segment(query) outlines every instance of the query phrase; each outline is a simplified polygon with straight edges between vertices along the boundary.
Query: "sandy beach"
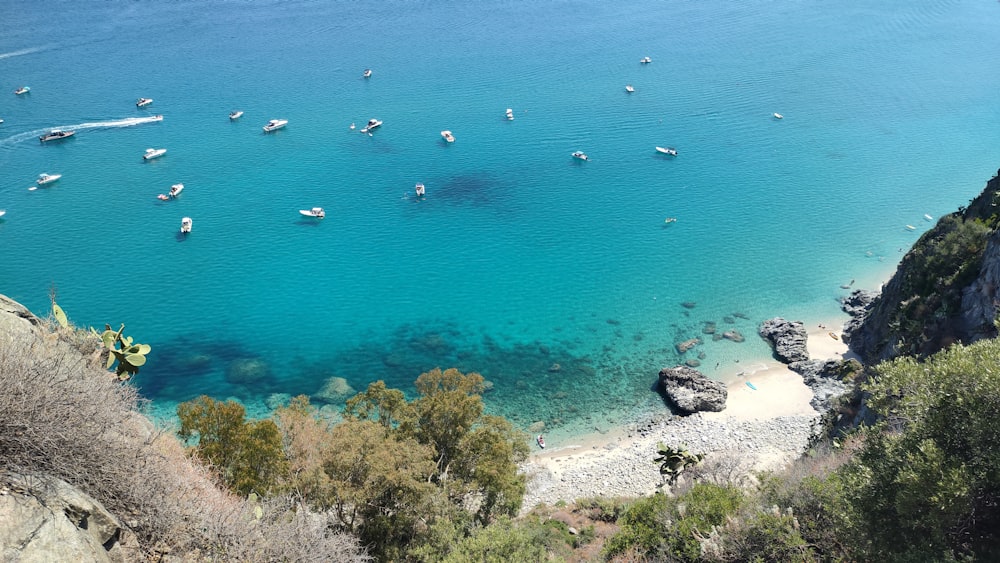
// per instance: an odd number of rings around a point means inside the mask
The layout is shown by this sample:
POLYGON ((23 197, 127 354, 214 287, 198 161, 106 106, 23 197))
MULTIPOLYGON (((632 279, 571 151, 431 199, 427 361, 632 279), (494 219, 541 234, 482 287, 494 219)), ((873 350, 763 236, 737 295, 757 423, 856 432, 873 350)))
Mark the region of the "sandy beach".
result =
MULTIPOLYGON (((712 463, 746 472, 752 469, 777 469, 800 455, 804 450, 819 414, 809 405, 814 393, 803 383, 802 377, 776 359, 749 360, 722 377, 728 388, 727 408, 719 413, 709 412, 680 417, 666 412, 643 421, 616 428, 607 433, 582 436, 572 444, 535 450, 523 467, 529 479, 523 511, 529 510, 540 503, 549 504, 595 496, 640 496, 654 493, 664 483, 653 460, 659 442, 671 446, 685 445, 692 453, 705 453, 705 466, 712 463)), ((834 321, 809 323, 807 346, 811 359, 839 359, 850 353, 840 337, 843 318, 834 321)))

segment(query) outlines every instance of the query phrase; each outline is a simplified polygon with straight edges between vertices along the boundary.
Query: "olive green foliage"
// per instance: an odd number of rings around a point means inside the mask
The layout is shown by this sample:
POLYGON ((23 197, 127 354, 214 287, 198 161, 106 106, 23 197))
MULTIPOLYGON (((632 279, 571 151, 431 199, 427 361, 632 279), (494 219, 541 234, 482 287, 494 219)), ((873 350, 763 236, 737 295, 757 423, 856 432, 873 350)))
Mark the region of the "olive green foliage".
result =
POLYGON ((640 500, 630 507, 619 520, 620 531, 606 542, 604 553, 609 557, 632 551, 665 561, 697 561, 702 553, 699 538, 709 534, 713 527, 723 525, 729 516, 736 514, 745 500, 742 492, 734 487, 699 482, 681 497, 669 497, 658 493, 648 498, 640 500))
POLYGON ((467 532, 451 522, 440 520, 435 524, 432 536, 436 540, 413 549, 409 554, 412 559, 421 563, 464 563, 472 561, 494 563, 534 562, 559 560, 549 555, 554 552, 562 552, 569 556, 572 539, 565 524, 551 520, 546 522, 528 521, 515 522, 503 516, 488 526, 477 526, 467 532))
POLYGON ((996 422, 1000 407, 1000 342, 991 339, 966 346, 957 345, 922 362, 906 357, 878 366, 877 375, 867 386, 871 407, 887 417, 886 422, 867 433, 867 439, 854 462, 844 468, 846 494, 856 512, 859 530, 866 538, 864 557, 903 560, 925 557, 935 559, 970 556, 987 559, 1000 553, 1000 453, 1000 425, 996 422))
POLYGON ((823 473, 798 478, 767 476, 763 478, 759 488, 761 505, 785 507, 794 514, 794 529, 817 558, 825 560, 851 560, 850 551, 841 536, 851 528, 850 509, 844 494, 842 480, 837 472, 823 473))
POLYGON ((196 455, 216 469, 224 483, 235 492, 245 495, 255 492, 266 495, 278 492, 288 471, 288 464, 284 453, 281 435, 273 420, 246 421, 244 407, 234 401, 220 402, 206 396, 178 405, 177 412, 181 425, 178 435, 186 441, 198 438, 194 449, 196 455))
POLYGON ((945 320, 959 314, 963 289, 973 281, 979 272, 990 229, 979 221, 963 219, 957 216, 945 216, 936 227, 916 243, 904 259, 904 266, 899 269, 903 276, 898 309, 888 319, 889 326, 900 339, 899 353, 918 355, 939 350, 940 346, 933 337, 945 320))
POLYGON ((317 509, 333 511, 341 527, 358 535, 378 560, 400 560, 411 550, 425 546, 427 553, 443 556, 446 550, 434 546, 451 545, 498 518, 514 517, 520 508, 525 488, 525 476, 518 474, 518 465, 529 453, 527 437, 502 418, 484 414, 481 396, 485 380, 478 374, 436 369, 421 375, 415 383, 419 395, 409 402, 400 390, 387 388, 381 381, 370 384, 365 391, 347 400, 342 423, 324 423, 304 397, 295 398, 289 406, 277 412, 290 465, 289 486, 317 509))

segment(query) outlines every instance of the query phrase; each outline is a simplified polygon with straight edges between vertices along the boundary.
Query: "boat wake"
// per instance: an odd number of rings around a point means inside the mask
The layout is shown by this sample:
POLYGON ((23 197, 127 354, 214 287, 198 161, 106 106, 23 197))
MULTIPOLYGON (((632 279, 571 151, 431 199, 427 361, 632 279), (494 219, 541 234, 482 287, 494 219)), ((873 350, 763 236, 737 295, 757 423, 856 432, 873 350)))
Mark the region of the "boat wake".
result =
POLYGON ((40 47, 36 47, 23 49, 6 53, 0 53, 0 59, 4 59, 19 56, 25 55, 41 51, 47 49, 47 46, 40 47))
POLYGON ((100 129, 128 127, 161 121, 162 117, 151 116, 147 117, 137 117, 114 120, 95 122, 90 122, 72 125, 58 126, 41 129, 20 133, 4 139, 0 140, 0 147, 9 147, 30 140, 36 140, 41 136, 53 130, 72 131, 79 131, 93 129, 100 129))

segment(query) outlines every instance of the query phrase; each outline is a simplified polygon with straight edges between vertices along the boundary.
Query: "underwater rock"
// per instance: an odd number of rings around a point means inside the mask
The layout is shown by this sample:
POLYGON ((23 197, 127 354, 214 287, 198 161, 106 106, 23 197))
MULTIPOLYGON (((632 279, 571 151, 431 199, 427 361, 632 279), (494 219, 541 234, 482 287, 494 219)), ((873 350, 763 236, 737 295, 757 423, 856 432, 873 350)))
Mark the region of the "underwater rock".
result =
POLYGON ((701 362, 697 359, 692 359, 685 360, 685 365, 692 368, 696 368, 700 366, 701 362))
POLYGON ((289 393, 271 393, 265 400, 265 404, 269 409, 274 410, 285 406, 289 404, 292 397, 289 393))
POLYGON ((691 309, 695 308, 696 306, 696 302, 686 301, 687 302, 682 302, 681 304, 684 308, 691 309))
POLYGON ((356 394, 356 392, 344 378, 335 376, 328 378, 321 389, 313 395, 314 398, 329 403, 336 403, 356 394))
POLYGON ((560 372, 562 368, 560 364, 558 363, 553 363, 548 369, 548 373, 553 373, 560 372))
POLYGON ((731 330, 723 333, 723 337, 734 342, 740 343, 745 341, 745 337, 737 330, 731 330))
POLYGON ((716 323, 713 321, 706 321, 702 329, 702 334, 714 334, 717 329, 716 323))
POLYGON ((269 378, 271 374, 269 366, 264 360, 257 358, 242 358, 232 361, 229 365, 226 371, 226 380, 233 384, 250 386, 254 384, 259 383, 269 378))
POLYGON ((533 434, 540 433, 544 430, 546 425, 544 421, 536 421, 529 426, 529 432, 533 434))
POLYGON ((679 354, 683 354, 695 346, 701 344, 702 340, 699 338, 693 338, 676 344, 675 343, 675 347, 679 354))

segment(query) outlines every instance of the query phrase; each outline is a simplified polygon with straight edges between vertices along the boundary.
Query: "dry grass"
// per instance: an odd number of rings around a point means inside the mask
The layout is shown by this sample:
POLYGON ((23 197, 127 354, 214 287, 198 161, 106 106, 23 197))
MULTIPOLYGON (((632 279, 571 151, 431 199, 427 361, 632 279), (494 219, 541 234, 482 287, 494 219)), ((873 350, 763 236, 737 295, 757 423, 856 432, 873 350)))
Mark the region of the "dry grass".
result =
POLYGON ((119 383, 111 373, 94 364, 95 355, 81 355, 89 347, 78 331, 61 330, 40 336, 0 334, 0 462, 0 473, 43 474, 58 477, 88 493, 119 518, 132 541, 123 542, 131 561, 158 560, 164 552, 187 561, 367 561, 353 537, 332 532, 326 520, 282 498, 258 504, 237 498, 218 488, 209 471, 189 458, 174 436, 161 430, 137 413, 141 400, 133 386, 119 383))

